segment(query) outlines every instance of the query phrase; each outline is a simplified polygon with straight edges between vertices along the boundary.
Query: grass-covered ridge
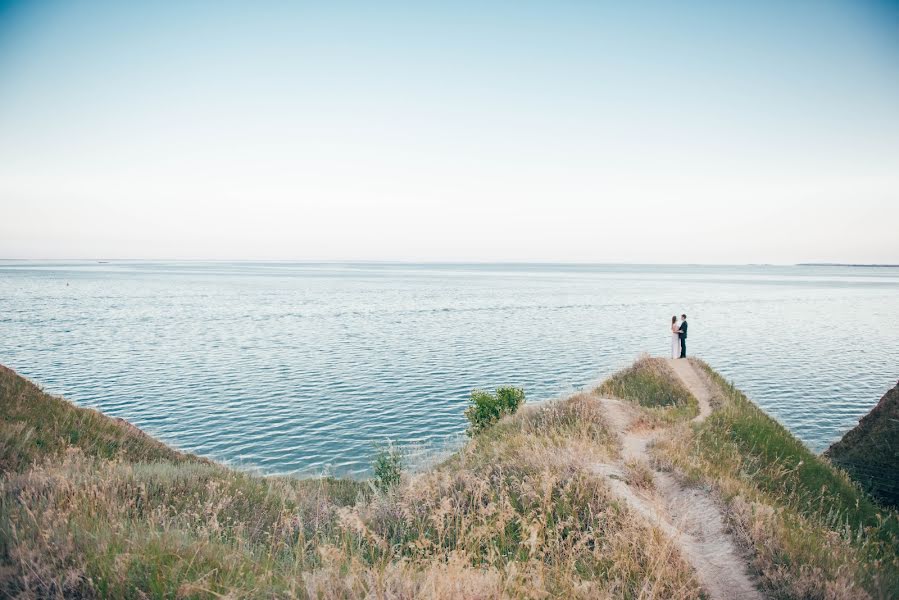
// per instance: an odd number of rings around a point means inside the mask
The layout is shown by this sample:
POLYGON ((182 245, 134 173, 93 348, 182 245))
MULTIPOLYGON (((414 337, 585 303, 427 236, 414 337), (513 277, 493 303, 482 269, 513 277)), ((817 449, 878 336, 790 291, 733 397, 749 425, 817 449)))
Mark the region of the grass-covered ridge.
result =
POLYGON ((0 596, 27 598, 66 597, 91 598, 311 598, 412 597, 448 598, 555 597, 700 598, 700 591, 688 567, 665 537, 612 497, 602 480, 590 473, 589 464, 619 452, 594 396, 587 394, 523 409, 480 432, 449 460, 427 473, 409 476, 382 493, 366 482, 320 479, 301 480, 255 476, 172 451, 134 429, 46 394, 9 370, 0 371, 3 476, 0 482, 0 596))
POLYGON ((832 462, 845 470, 868 491, 886 505, 899 509, 899 384, 887 392, 870 412, 860 420, 859 424, 847 433, 824 453, 832 462))
POLYGON ((876 505, 846 474, 811 452, 775 420, 765 414, 742 393, 703 362, 691 359, 705 374, 718 396, 715 403, 719 407, 699 426, 683 425, 656 447, 656 456, 691 481, 717 489, 728 508, 731 525, 752 550, 752 562, 771 596, 786 598, 899 598, 899 531, 896 512, 876 505))

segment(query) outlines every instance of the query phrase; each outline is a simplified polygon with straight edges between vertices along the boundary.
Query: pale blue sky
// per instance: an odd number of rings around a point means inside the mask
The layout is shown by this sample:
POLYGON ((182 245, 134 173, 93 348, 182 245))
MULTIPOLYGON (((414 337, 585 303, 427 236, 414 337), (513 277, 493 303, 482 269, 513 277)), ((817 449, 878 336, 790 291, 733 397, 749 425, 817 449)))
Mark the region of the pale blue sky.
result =
POLYGON ((149 258, 471 260, 545 260, 619 262, 899 262, 899 11, 892 2, 643 3, 640 7, 595 2, 411 3, 75 2, 0 2, 0 258, 149 258))

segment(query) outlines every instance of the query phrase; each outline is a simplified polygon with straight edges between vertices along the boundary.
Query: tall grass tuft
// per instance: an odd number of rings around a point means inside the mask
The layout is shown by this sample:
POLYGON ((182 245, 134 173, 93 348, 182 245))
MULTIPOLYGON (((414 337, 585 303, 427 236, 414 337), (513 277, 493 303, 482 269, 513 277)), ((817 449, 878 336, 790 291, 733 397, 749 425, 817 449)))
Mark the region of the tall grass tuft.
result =
POLYGON ((650 410, 648 416, 666 422, 672 422, 689 419, 698 414, 698 402, 671 370, 664 359, 643 356, 628 367, 608 378, 596 389, 596 393, 605 396, 609 396, 633 402, 650 410))

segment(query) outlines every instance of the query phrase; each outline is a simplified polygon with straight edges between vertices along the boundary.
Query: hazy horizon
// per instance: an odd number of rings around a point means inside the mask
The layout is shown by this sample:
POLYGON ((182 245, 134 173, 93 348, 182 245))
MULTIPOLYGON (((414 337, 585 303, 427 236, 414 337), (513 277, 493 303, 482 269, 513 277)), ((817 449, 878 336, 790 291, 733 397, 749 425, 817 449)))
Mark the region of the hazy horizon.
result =
POLYGON ((899 5, 888 1, 719 4, 588 5, 572 2, 515 4, 471 3, 427 7, 412 3, 321 5, 258 3, 249 8, 213 3, 129 5, 91 1, 0 3, 0 258, 32 260, 233 260, 647 264, 899 264, 899 201, 899 5))
POLYGON ((40 258, 12 258, 0 257, 0 262, 48 263, 57 262, 90 262, 94 263, 121 262, 170 263, 272 263, 307 264, 414 265, 504 265, 543 266, 562 265, 566 266, 635 267, 797 267, 805 266, 812 267, 899 267, 899 263, 865 263, 832 261, 792 262, 755 262, 739 263, 717 262, 614 262, 575 260, 443 260, 383 259, 348 258, 344 259, 280 259, 258 258, 157 258, 151 257, 133 258, 111 257, 62 257, 40 258))

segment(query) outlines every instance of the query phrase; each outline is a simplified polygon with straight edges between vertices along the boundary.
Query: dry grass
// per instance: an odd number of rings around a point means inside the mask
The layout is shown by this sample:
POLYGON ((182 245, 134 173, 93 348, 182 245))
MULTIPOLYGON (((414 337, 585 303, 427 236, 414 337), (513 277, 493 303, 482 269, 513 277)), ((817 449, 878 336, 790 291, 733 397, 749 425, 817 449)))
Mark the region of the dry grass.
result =
POLYGON ((715 487, 727 504, 730 526, 752 552, 754 568, 772 598, 899 598, 899 530, 896 512, 876 505, 846 475, 806 449, 799 441, 700 360, 693 363, 712 382, 717 410, 698 427, 678 426, 654 447, 656 458, 689 479, 715 487))
POLYGON ((652 490, 655 488, 653 472, 649 465, 642 461, 633 460, 625 463, 626 473, 626 482, 630 485, 638 489, 645 490, 652 490))
MULTIPOLYGON (((48 396, 9 371, 0 371, 0 465, 0 596, 23 598, 549 598, 701 598, 696 579, 671 542, 616 500, 588 466, 616 458, 618 445, 593 394, 578 394, 566 400, 525 407, 472 438, 460 451, 438 466, 376 493, 367 482, 257 477, 176 452, 129 427, 48 396)), ((677 474, 715 487, 727 504, 730 526, 753 552, 753 565, 773 598, 859 598, 895 596, 899 587, 895 514, 873 505, 843 474, 817 458, 709 369, 706 373, 719 389, 718 410, 697 428, 681 422, 655 448, 656 458, 677 474)), ((645 362, 614 385, 631 390, 650 413, 691 406, 690 399, 655 401, 647 395, 653 388, 672 398, 668 375, 645 362)), ((645 463, 627 467, 629 483, 648 490, 653 478, 645 463)))
MULTIPOLYGON (((566 400, 530 407, 479 434, 449 460, 380 494, 364 482, 256 477, 177 453, 158 454, 157 442, 129 429, 111 453, 103 436, 84 431, 76 441, 42 432, 53 443, 37 447, 17 437, 24 427, 39 427, 26 421, 28 402, 17 406, 18 419, 2 420, 4 473, 0 486, 0 596, 24 598, 256 598, 456 598, 555 597, 700 598, 700 591, 689 568, 663 536, 621 505, 585 466, 616 454, 616 444, 592 395, 580 394, 566 400)), ((43 395, 9 372, 2 373, 3 407, 24 394, 56 413, 55 432, 98 424, 103 432, 116 425, 95 412, 87 417, 67 403, 43 395)))

